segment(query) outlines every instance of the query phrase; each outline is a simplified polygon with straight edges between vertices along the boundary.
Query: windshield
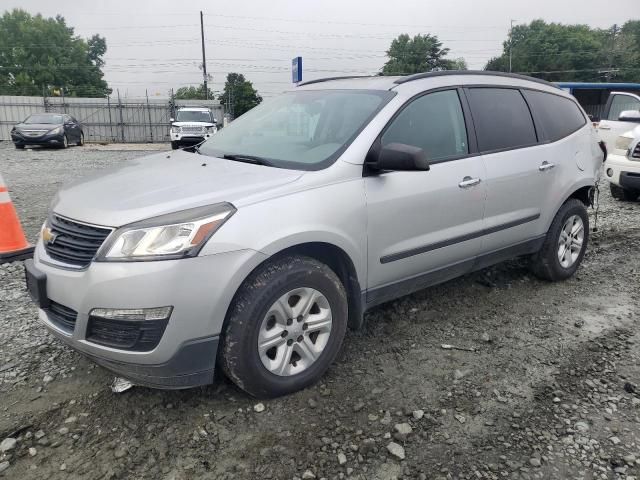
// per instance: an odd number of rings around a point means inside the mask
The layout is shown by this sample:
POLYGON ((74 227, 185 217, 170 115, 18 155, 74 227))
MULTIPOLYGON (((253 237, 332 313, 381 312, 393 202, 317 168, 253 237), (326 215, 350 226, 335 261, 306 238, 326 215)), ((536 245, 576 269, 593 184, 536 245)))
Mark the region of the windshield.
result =
POLYGON ((206 111, 177 111, 176 121, 181 122, 196 122, 213 123, 210 112, 206 111))
POLYGON ((23 123, 28 124, 63 124, 63 119, 62 115, 35 114, 28 117, 23 123))
POLYGON ((306 170, 315 170, 323 168, 338 157, 383 105, 394 95, 390 91, 350 90, 323 90, 319 91, 300 91, 284 94, 264 102, 237 119, 200 146, 200 153, 220 157, 227 155, 250 156, 263 158, 276 167, 306 170))

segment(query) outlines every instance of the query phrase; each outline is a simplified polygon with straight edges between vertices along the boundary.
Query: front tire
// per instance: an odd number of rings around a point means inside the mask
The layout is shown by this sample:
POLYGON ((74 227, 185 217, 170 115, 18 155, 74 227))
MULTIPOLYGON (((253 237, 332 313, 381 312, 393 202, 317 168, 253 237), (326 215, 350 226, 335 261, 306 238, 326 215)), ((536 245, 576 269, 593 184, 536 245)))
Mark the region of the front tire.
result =
POLYGON ((348 312, 346 291, 336 274, 326 265, 306 256, 287 256, 269 262, 257 269, 244 283, 236 294, 223 328, 219 362, 226 375, 239 387, 255 397, 270 398, 288 394, 312 385, 322 376, 338 354, 346 331, 348 312))
POLYGON ((172 150, 175 150, 179 148, 179 146, 178 142, 174 141, 171 141, 171 146, 172 150))
POLYGON ((541 279, 552 281, 564 280, 572 276, 579 266, 584 256, 588 242, 589 234, 589 218, 585 205, 577 199, 570 199, 562 205, 556 214, 540 251, 533 255, 531 265, 532 272, 541 279))
POLYGON ((14 144, 16 149, 17 149, 21 150, 25 148, 25 146, 21 144, 14 144))
POLYGON ((610 191, 613 198, 617 200, 624 201, 633 201, 637 199, 640 193, 636 190, 625 189, 619 186, 610 183, 610 191))
POLYGON ((68 139, 66 135, 67 134, 63 135, 63 142, 61 148, 64 149, 68 148, 69 144, 68 139))

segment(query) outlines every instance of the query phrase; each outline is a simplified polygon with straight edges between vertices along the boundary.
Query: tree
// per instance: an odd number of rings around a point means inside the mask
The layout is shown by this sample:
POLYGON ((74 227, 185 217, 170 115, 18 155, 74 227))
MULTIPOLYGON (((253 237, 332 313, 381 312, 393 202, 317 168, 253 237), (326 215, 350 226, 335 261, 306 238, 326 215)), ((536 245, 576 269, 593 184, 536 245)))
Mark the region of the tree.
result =
POLYGON ((208 96, 205 95, 204 84, 200 84, 198 87, 194 86, 182 87, 178 89, 175 93, 174 97, 177 99, 197 99, 202 100, 207 99, 214 99, 215 97, 211 89, 207 88, 208 92, 208 96))
POLYGON ((492 58, 485 66, 485 70, 509 71, 509 47, 512 49, 512 71, 526 74, 551 81, 589 81, 622 80, 637 81, 640 77, 640 21, 628 21, 619 32, 615 29, 595 29, 585 25, 564 25, 536 20, 527 25, 513 27, 511 45, 508 39, 503 43, 503 52, 500 56, 492 58))
POLYGON ((60 15, 53 18, 45 18, 40 14, 33 16, 21 9, 5 12, 0 19, 0 94, 27 95, 42 95, 44 89, 48 94, 54 90, 61 91, 68 96, 105 96, 111 92, 103 76, 101 68, 104 64, 103 57, 107 49, 106 40, 97 34, 87 40, 74 35, 74 29, 66 25, 65 19, 60 15))
POLYGON ((243 74, 235 73, 229 73, 226 80, 223 93, 219 96, 219 100, 226 106, 227 110, 234 118, 238 117, 262 102, 262 98, 254 88, 251 82, 246 80, 243 74))
POLYGON ((417 35, 412 38, 406 34, 402 34, 393 40, 388 51, 386 53, 389 59, 382 68, 382 75, 403 75, 440 70, 466 69, 466 62, 462 59, 451 60, 443 58, 449 53, 449 48, 442 48, 442 44, 437 37, 429 34, 423 35, 417 35))
POLYGON ((450 68, 446 68, 449 70, 468 70, 468 66, 467 63, 465 59, 461 57, 452 60, 448 60, 449 63, 450 61, 450 68))
POLYGON ((613 66, 619 70, 614 77, 615 81, 640 82, 640 20, 632 20, 626 22, 622 27, 619 35, 616 39, 613 51, 613 66))

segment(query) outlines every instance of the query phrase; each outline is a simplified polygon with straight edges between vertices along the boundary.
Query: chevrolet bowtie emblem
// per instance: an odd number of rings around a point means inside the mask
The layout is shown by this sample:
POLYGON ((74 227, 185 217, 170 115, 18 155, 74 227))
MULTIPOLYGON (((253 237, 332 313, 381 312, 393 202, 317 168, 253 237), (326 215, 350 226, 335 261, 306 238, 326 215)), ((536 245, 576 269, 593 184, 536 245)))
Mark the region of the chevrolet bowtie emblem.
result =
POLYGON ((42 234, 43 242, 47 244, 53 244, 57 238, 57 234, 53 232, 50 228, 46 227, 42 230, 42 234))

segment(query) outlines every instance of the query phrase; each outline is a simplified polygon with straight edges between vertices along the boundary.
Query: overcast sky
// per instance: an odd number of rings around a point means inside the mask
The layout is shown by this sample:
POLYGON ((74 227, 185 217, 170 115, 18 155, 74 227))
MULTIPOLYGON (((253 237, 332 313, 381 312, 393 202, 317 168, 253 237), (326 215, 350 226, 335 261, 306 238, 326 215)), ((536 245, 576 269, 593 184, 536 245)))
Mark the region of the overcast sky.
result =
POLYGON ((199 10, 204 11, 207 67, 213 78, 213 90, 221 90, 227 72, 242 72, 266 98, 291 86, 291 59, 299 55, 303 57, 304 80, 339 75, 378 73, 385 61, 385 53, 392 39, 402 33, 429 33, 437 35, 450 50, 450 58, 464 57, 472 69, 481 69, 488 59, 500 53, 512 18, 518 23, 527 23, 534 19, 565 23, 582 23, 597 27, 609 27, 640 16, 639 0, 458 0, 454 1, 408 0, 239 0, 232 2, 161 0, 2 0, 2 9, 21 8, 48 16, 63 15, 79 36, 88 37, 96 33, 106 37, 108 49, 106 56, 105 77, 111 87, 126 96, 152 95, 165 97, 170 89, 202 82, 199 10))

